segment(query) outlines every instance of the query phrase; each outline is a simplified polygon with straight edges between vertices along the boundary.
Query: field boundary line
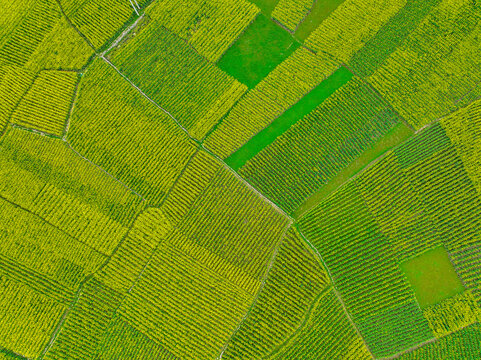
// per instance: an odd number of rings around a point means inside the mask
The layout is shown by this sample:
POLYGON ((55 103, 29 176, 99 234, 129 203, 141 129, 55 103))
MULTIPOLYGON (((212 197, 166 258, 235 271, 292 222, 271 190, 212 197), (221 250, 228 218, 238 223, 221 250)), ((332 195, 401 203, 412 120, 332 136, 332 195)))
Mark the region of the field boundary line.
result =
POLYGON ((370 90, 386 103, 388 106, 399 119, 409 128, 414 132, 416 131, 414 127, 399 113, 385 97, 381 95, 377 88, 376 88, 368 81, 367 81, 365 77, 360 76, 354 71, 345 63, 341 64, 346 67, 353 75, 357 77, 364 83, 368 86, 370 90))
POLYGON ((276 204, 265 196, 257 189, 254 187, 243 178, 239 174, 226 164, 224 160, 205 147, 203 145, 200 141, 192 137, 189 133, 179 122, 171 113, 158 104, 147 95, 137 86, 129 79, 111 62, 103 56, 100 56, 102 59, 115 69, 120 76, 121 76, 143 96, 153 104, 173 119, 176 124, 184 131, 189 138, 197 144, 205 151, 219 161, 230 171, 243 183, 252 190, 265 201, 271 205, 281 214, 293 222, 292 218, 276 204))
POLYGON ((294 219, 283 210, 275 203, 264 195, 256 188, 252 185, 245 179, 241 176, 227 164, 225 162, 223 159, 201 144, 202 149, 211 156, 217 160, 229 171, 239 180, 251 190, 258 196, 273 207, 277 212, 286 218, 292 223, 294 223, 294 219))
POLYGON ((66 145, 70 149, 78 156, 96 167, 106 174, 111 178, 120 184, 125 188, 141 198, 142 200, 146 201, 146 199, 141 195, 111 174, 100 166, 90 160, 84 156, 82 155, 76 150, 72 146, 67 140, 63 140, 66 145))
POLYGON ((244 322, 250 314, 252 310, 257 303, 260 294, 263 289, 268 278, 272 267, 275 262, 280 248, 284 242, 287 232, 291 227, 293 223, 291 219, 286 225, 284 230, 280 237, 280 239, 274 248, 259 288, 249 307, 244 315, 239 322, 237 326, 232 333, 220 351, 220 354, 216 358, 216 360, 222 360, 224 352, 225 352, 232 340, 239 330, 244 322))
POLYGON ((83 75, 80 73, 78 73, 78 78, 75 87, 73 95, 71 101, 70 109, 69 109, 66 120, 64 124, 62 135, 61 137, 64 142, 67 138, 67 134, 70 126, 70 120, 71 120, 75 105, 78 99, 80 90, 80 84, 83 75))
POLYGON ((263 358, 264 360, 270 359, 282 350, 286 346, 287 346, 289 341, 295 338, 303 329, 307 324, 312 317, 312 313, 320 300, 329 293, 330 290, 333 290, 332 284, 327 284, 320 292, 315 298, 313 302, 311 303, 307 312, 300 324, 292 333, 291 335, 287 337, 283 343, 276 347, 273 351, 263 358))
POLYGON ((191 155, 186 163, 180 172, 176 177, 174 181, 170 187, 167 191, 164 197, 157 207, 158 208, 162 210, 162 208, 165 203, 174 189, 193 160, 201 150, 198 146, 195 152, 191 155))
POLYGON ((135 12, 139 17, 140 15, 137 9, 134 5, 132 1, 133 0, 129 0, 131 5, 133 8, 135 12))
POLYGON ((331 281, 332 288, 334 293, 347 317, 349 321, 362 341, 373 359, 376 359, 366 342, 364 338, 361 334, 358 328, 352 319, 345 305, 345 304, 336 288, 335 281, 334 283, 333 277, 329 269, 326 265, 322 257, 318 251, 313 245, 305 236, 301 231, 298 224, 296 222, 296 228, 299 233, 304 240, 314 251, 323 265, 331 281))
POLYGON ((96 49, 95 47, 83 33, 77 28, 66 14, 60 2, 60 0, 55 0, 60 10, 62 16, 64 16, 67 21, 72 28, 85 40, 89 47, 91 47, 96 53, 96 49))
POLYGON ((49 343, 45 347, 39 357, 39 360, 43 360, 43 359, 46 354, 54 344, 68 316, 72 311, 77 304, 85 284, 93 278, 92 274, 85 277, 81 282, 78 289, 75 294, 74 298, 68 307, 64 312, 62 316, 54 330, 50 338, 49 343))
POLYGON ((167 110, 158 104, 146 94, 136 85, 125 75, 108 59, 102 55, 98 56, 103 60, 113 68, 114 68, 117 73, 133 87, 143 96, 150 102, 170 117, 177 125, 179 127, 184 131, 189 138, 198 144, 200 144, 199 140, 196 139, 191 136, 185 127, 183 127, 177 119, 167 110))
POLYGON ((425 345, 439 341, 442 339, 467 328, 476 324, 481 324, 481 322, 477 321, 476 322, 466 325, 460 328, 453 332, 443 336, 439 338, 434 337, 430 339, 416 345, 410 348, 401 351, 391 356, 377 359, 375 360, 390 360, 399 358, 402 355, 407 354, 425 346, 425 345))
POLYGON ((145 14, 143 13, 140 15, 135 8, 132 3, 132 0, 129 0, 134 8, 136 12, 139 17, 129 26, 111 43, 109 47, 99 54, 100 57, 103 57, 108 53, 122 41, 126 35, 128 35, 137 25, 144 17, 145 14))
POLYGON ((45 223, 52 227, 66 236, 72 239, 93 251, 101 255, 106 256, 108 256, 107 255, 101 252, 90 245, 84 242, 69 234, 64 230, 53 224, 38 214, 6 198, 1 195, 0 196, 0 200, 4 201, 19 209, 20 209, 40 219, 45 223))

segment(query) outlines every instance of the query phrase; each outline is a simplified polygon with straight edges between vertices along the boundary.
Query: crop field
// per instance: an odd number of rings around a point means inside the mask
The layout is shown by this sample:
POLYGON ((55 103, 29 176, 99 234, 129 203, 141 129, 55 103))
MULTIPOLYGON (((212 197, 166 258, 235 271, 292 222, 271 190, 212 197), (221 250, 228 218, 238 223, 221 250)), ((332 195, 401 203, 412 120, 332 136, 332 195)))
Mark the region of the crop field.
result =
POLYGON ((481 3, 469 0, 0 0, 0 360, 480 360, 481 352, 481 3))
POLYGON ((300 45, 290 34, 277 25, 263 14, 259 14, 256 18, 247 28, 240 39, 233 44, 226 52, 218 62, 218 66, 223 70, 251 88, 253 88, 281 62, 295 51, 300 45))

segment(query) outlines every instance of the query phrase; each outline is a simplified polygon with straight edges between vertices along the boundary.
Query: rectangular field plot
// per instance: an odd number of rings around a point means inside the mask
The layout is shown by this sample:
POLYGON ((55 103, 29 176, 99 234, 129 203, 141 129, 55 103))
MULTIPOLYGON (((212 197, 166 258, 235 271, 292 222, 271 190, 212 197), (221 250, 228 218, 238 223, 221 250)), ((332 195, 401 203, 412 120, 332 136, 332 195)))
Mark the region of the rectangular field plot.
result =
POLYGON ((76 72, 58 71, 43 71, 38 74, 31 87, 22 99, 13 113, 11 119, 12 123, 28 128, 41 131, 51 135, 60 136, 64 134, 66 125, 79 77, 76 72))
POLYGON ((461 282, 454 269, 448 254, 444 247, 440 246, 399 264, 402 270, 406 276, 414 291, 419 304, 421 308, 436 304, 445 299, 453 296, 464 291, 464 287, 461 282))
POLYGON ((257 84, 275 68, 280 63, 299 47, 299 43, 286 31, 265 16, 261 14, 249 25, 245 31, 227 51, 218 62, 218 66, 223 70, 251 88, 257 84))

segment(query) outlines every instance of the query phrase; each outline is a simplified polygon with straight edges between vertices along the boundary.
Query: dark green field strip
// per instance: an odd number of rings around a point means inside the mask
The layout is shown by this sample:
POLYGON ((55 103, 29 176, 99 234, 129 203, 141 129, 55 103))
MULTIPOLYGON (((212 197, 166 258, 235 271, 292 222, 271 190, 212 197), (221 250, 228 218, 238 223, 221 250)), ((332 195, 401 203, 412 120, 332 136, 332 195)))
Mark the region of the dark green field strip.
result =
POLYGON ((408 1, 406 5, 376 33, 376 35, 363 46, 353 57, 349 62, 349 65, 358 76, 368 76, 372 74, 403 41, 419 24, 430 11, 441 0, 425 0, 421 1, 408 1))
POLYGON ((226 163, 235 170, 239 169, 249 160, 262 150, 273 142, 294 124, 308 114, 339 88, 348 82, 353 76, 351 72, 345 67, 341 67, 294 105, 277 118, 269 125, 250 139, 247 143, 226 159, 226 163))
POLYGON ((253 3, 259 7, 262 12, 263 13, 267 16, 271 16, 270 15, 276 6, 279 1, 280 0, 249 0, 253 3))
POLYGON ((316 0, 312 8, 309 13, 303 21, 297 28, 295 33, 295 37, 301 41, 304 41, 328 16, 340 5, 345 1, 343 0, 316 0))
POLYGON ((274 68, 293 53, 300 45, 291 34, 261 13, 247 28, 244 32, 226 52, 217 63, 218 67, 250 88, 252 88, 271 72, 274 68))
POLYGON ((365 151, 359 156, 349 165, 331 179, 321 188, 316 192, 307 198, 298 208, 293 214, 293 218, 300 218, 308 212, 351 178, 361 171, 373 161, 381 156, 399 144, 412 137, 414 133, 413 130, 403 123, 402 122, 397 125, 376 143, 370 148, 365 151))

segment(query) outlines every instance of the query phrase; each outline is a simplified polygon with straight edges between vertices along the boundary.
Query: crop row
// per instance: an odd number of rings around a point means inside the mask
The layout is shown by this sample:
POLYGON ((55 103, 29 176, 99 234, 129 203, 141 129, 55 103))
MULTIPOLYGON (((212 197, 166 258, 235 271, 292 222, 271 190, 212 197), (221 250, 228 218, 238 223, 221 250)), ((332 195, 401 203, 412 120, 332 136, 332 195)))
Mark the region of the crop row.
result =
POLYGON ((9 200, 31 210, 35 198, 41 191, 47 183, 57 188, 67 196, 75 199, 104 214, 125 227, 129 227, 137 213, 143 209, 145 202, 139 197, 90 162, 82 158, 68 147, 66 143, 58 139, 49 138, 19 129, 10 129, 3 138, 0 147, 0 161, 2 165, 2 172, 0 194, 9 200))
POLYGON ((22 66, 27 62, 32 54, 48 32, 50 32, 53 27, 60 16, 58 5, 55 1, 43 0, 39 0, 22 10, 26 14, 18 24, 11 30, 7 40, 0 47, 0 63, 22 66))
POLYGON ((269 357, 272 360, 288 360, 303 359, 307 360, 326 359, 366 360, 372 358, 361 338, 357 333, 345 314, 339 301, 331 288, 324 292, 316 302, 305 325, 302 326, 299 332, 284 345, 279 352, 269 357))
POLYGON ((163 347, 159 342, 155 342, 139 331, 120 316, 116 316, 103 336, 102 340, 97 349, 97 358, 105 360, 141 360, 145 359, 168 360, 177 360, 179 359, 163 347))
POLYGON ((98 279, 106 285, 120 293, 126 293, 134 284, 137 278, 147 264, 150 257, 160 242, 165 239, 171 230, 171 225, 169 221, 162 212, 154 208, 148 208, 138 216, 124 239, 110 258, 108 264, 99 271, 97 275, 98 279))
MULTIPOLYGON (((377 356, 387 356, 420 343, 432 337, 426 318, 429 314, 422 314, 407 283, 399 271, 396 262, 416 255, 428 249, 443 244, 453 256, 454 265, 474 295, 479 290, 474 277, 480 263, 470 260, 470 250, 479 240, 480 198, 461 160, 462 155, 479 151, 476 142, 464 141, 464 148, 458 140, 452 143, 446 135, 453 131, 435 124, 412 138, 365 170, 353 180, 344 185, 300 220, 301 229, 319 250, 332 274, 335 285, 373 353, 377 356), (397 316, 395 309, 402 310, 404 305, 412 309, 397 316)), ((470 139, 476 134, 476 125, 468 122, 460 126, 459 136, 470 139)), ((465 156, 465 162, 475 157, 465 156)))
POLYGON ((314 3, 314 0, 280 0, 277 4, 272 13, 272 17, 277 20, 289 30, 289 31, 294 32, 297 27, 309 12, 312 7, 314 3))
POLYGON ((153 105, 139 93, 110 66, 99 58, 90 66, 88 71, 81 81, 78 99, 71 118, 69 131, 67 135, 68 140, 79 153, 104 169, 146 199, 150 204, 158 205, 164 198, 190 157, 195 153, 196 147, 168 115, 153 105))
POLYGON ((306 40, 305 44, 309 47, 317 52, 326 52, 334 57, 339 61, 347 63, 354 53, 361 49, 365 43, 371 39, 383 25, 387 22, 406 4, 406 0, 391 1, 381 0, 370 1, 360 0, 346 0, 323 21, 311 34, 306 40))
POLYGON ((331 198, 322 203, 316 209, 301 220, 301 229, 319 250, 333 277, 333 280, 354 320, 370 317, 389 307, 399 303, 415 300, 412 293, 393 260, 397 256, 389 245, 389 239, 382 233, 379 225, 369 210, 355 184, 352 182, 342 188, 331 198))
MULTIPOLYGON (((67 305, 74 299, 74 287, 85 274, 80 263, 79 267, 65 258, 58 258, 53 260, 58 262, 51 266, 59 272, 56 274, 49 273, 39 266, 28 264, 24 265, 9 257, 11 254, 0 255, 0 273, 12 280, 27 286, 38 293, 47 297, 59 303, 67 305)), ((27 248, 30 245, 26 244, 27 248)))
MULTIPOLYGON (((138 216, 124 239, 105 265, 101 267, 94 277, 84 284, 76 300, 72 311, 68 314, 59 334, 52 346, 46 355, 44 359, 91 359, 110 354, 129 350, 126 344, 104 343, 113 336, 121 339, 123 334, 109 332, 119 323, 116 312, 143 273, 155 250, 171 230, 169 222, 165 216, 158 210, 154 208, 149 208, 138 216)), ((132 327, 124 324, 136 338, 123 338, 123 340, 135 343, 139 346, 143 344, 159 349, 161 354, 168 355, 168 351, 164 350, 132 327)), ((162 298, 166 294, 154 293, 157 298, 162 298)))
POLYGON ((464 293, 456 295, 453 297, 445 300, 439 304, 429 307, 423 310, 423 314, 429 322, 429 324, 435 336, 439 338, 457 331, 481 320, 481 310, 476 300, 470 291, 465 291, 464 293))
POLYGON ((400 356, 399 358, 403 360, 422 360, 441 359, 464 360, 478 360, 481 355, 481 342, 479 341, 481 334, 481 324, 474 324, 463 329, 448 336, 443 337, 435 342, 431 342, 421 347, 400 356))
POLYGON ((10 117, 18 103, 20 101, 31 85, 35 77, 35 73, 15 65, 7 65, 0 68, 2 71, 2 75, 0 79, 0 135, 4 132, 6 127, 9 122, 10 117))
POLYGON ((12 123, 44 132, 54 135, 61 136, 64 132, 71 105, 78 80, 78 74, 74 72, 54 71, 41 71, 35 79, 32 85, 26 93, 16 108, 11 117, 12 123))
POLYGON ((473 91, 481 79, 480 61, 481 57, 481 51, 478 46, 474 45, 481 32, 481 25, 479 21, 481 9, 470 0, 454 1, 440 1, 410 35, 398 47, 370 77, 368 81, 372 83, 386 100, 414 127, 418 129, 450 113, 464 103, 463 99, 473 91))
POLYGON ((50 184, 46 184, 44 188, 38 193, 34 200, 31 208, 33 212, 51 224, 67 233, 74 238, 105 255, 109 256, 117 244, 121 241, 127 230, 118 223, 107 216, 89 206, 59 190, 50 184))
POLYGON ((115 314, 115 311, 120 304, 121 296, 117 293, 100 282, 94 277, 83 285, 73 306, 64 320, 59 332, 43 358, 46 360, 78 360, 93 359, 97 348, 101 341, 103 336, 115 314))
POLYGON ((299 47, 295 52, 279 65, 254 88, 247 93, 231 110, 212 134, 208 136, 205 142, 205 146, 223 158, 227 157, 240 147, 254 135, 271 123, 277 117, 298 101, 328 76, 334 72, 339 65, 328 56, 322 53, 316 55, 303 47, 299 47))
POLYGON ((481 200, 466 172, 460 159, 455 150, 451 148, 437 153, 430 158, 408 169, 409 179, 414 189, 424 204, 425 208, 425 216, 430 217, 434 221, 435 227, 448 251, 452 252, 475 243, 479 241, 477 234, 480 226, 479 219, 481 208, 481 200))
POLYGON ((477 190, 481 193, 481 147, 479 137, 481 130, 481 101, 479 100, 441 120, 440 123, 453 143, 463 163, 465 169, 468 175, 473 182, 477 190))
MULTIPOLYGON (((69 297, 69 292, 73 292, 85 276, 92 274, 99 265, 106 260, 104 256, 93 250, 44 221, 40 218, 2 199, 0 203, 1 218, 0 227, 2 233, 0 247, 2 256, 6 258, 5 267, 8 261, 19 264, 16 268, 16 273, 12 272, 11 275, 37 289, 42 290, 43 294, 61 302, 69 297)), ((7 268, 12 269, 12 265, 7 268)))
POLYGON ((290 228, 281 244, 262 288, 252 308, 228 344, 223 355, 223 359, 259 359, 264 358, 285 342, 301 325, 309 313, 310 308, 321 291, 328 286, 329 281, 327 275, 313 253, 306 247, 295 228, 290 228))
POLYGON ((153 20, 140 29, 136 36, 122 44, 109 55, 112 61, 119 69, 125 75, 146 94, 158 104, 169 111, 192 136, 198 139, 203 138, 211 127, 215 125, 228 110, 246 91, 247 87, 225 73, 200 55, 187 43, 181 38, 165 28, 158 22, 153 20))
POLYGON ((136 328, 149 337, 161 343, 168 351, 181 358, 204 359, 211 359, 218 355, 220 350, 231 334, 251 303, 253 296, 236 286, 213 271, 198 262, 168 241, 162 241, 139 280, 117 312, 136 328))
POLYGON ((376 358, 391 356, 429 340, 433 339, 433 334, 426 319, 419 307, 418 303, 413 300, 406 302, 399 301, 398 305, 384 310, 370 317, 357 321, 356 324, 365 341, 376 358))
POLYGON ((470 289, 473 295, 481 305, 481 287, 478 285, 481 284, 481 244, 479 244, 463 247, 451 253, 452 260, 455 265, 458 274, 467 288, 470 289))
POLYGON ((38 72, 44 69, 53 70, 70 70, 79 71, 84 67, 91 56, 93 55, 94 51, 80 34, 73 27, 63 15, 53 27, 51 31, 46 35, 36 48, 25 65, 25 68, 38 72))
POLYGON ((198 151, 186 166, 181 176, 174 186, 162 206, 162 210, 166 213, 174 224, 177 225, 189 211, 198 198, 222 167, 221 163, 204 151, 198 151))
POLYGON ((153 19, 185 40, 196 49, 199 53, 212 62, 216 62, 240 35, 245 28, 253 21, 259 10, 255 5, 246 0, 204 1, 200 0, 190 1, 167 0, 153 3, 146 12, 153 19))
POLYGON ((178 226, 182 233, 198 245, 204 247, 234 265, 240 268, 255 279, 261 278, 271 253, 287 223, 288 219, 273 208, 271 204, 266 201, 242 182, 224 167, 221 172, 213 179, 203 193, 178 226))
POLYGON ((291 213, 310 195, 321 187, 391 129, 399 120, 386 103, 379 97, 360 78, 354 78, 338 90, 313 111, 292 126, 269 146, 265 148, 253 158, 240 170, 240 174, 286 211, 291 213))
POLYGON ((403 143, 394 150, 395 156, 400 167, 404 169, 416 164, 430 157, 441 150, 451 147, 452 143, 445 130, 439 123, 436 123, 422 131, 403 143))
POLYGON ((199 245, 185 236, 179 231, 172 234, 169 238, 169 242, 177 248, 190 256, 199 263, 207 267, 221 276, 252 295, 255 296, 261 284, 259 280, 254 278, 243 268, 232 264, 220 256, 212 252, 205 247, 199 245))
POLYGON ((134 10, 128 1, 120 0, 94 0, 90 1, 76 0, 60 0, 60 3, 67 17, 73 24, 93 45, 97 50, 103 46, 109 39, 113 38, 122 27, 134 14, 134 10))
POLYGON ((421 23, 434 6, 435 6, 442 0, 426 0, 424 1, 407 1, 403 7, 382 26, 376 34, 367 41, 360 50, 356 52, 348 62, 350 68, 359 76, 366 77, 370 75, 379 68, 392 52, 394 52, 417 26, 421 23))
POLYGON ((22 355, 30 359, 37 358, 50 340, 50 336, 61 317, 66 307, 34 291, 27 286, 0 275, 0 338, 2 342, 2 347, 9 349, 14 349, 17 353, 21 351, 22 355))

